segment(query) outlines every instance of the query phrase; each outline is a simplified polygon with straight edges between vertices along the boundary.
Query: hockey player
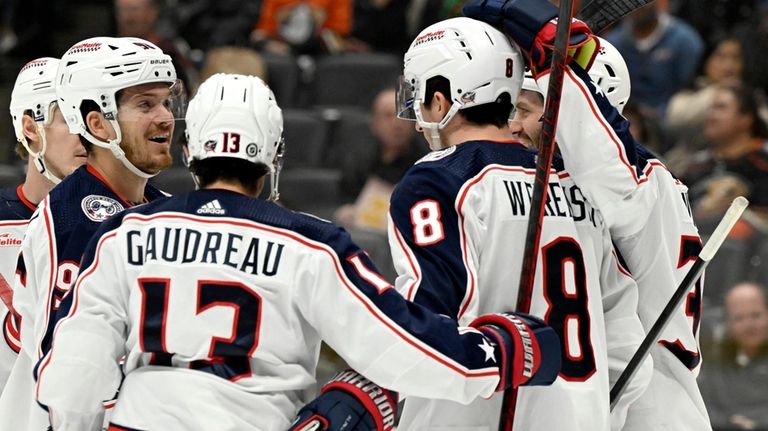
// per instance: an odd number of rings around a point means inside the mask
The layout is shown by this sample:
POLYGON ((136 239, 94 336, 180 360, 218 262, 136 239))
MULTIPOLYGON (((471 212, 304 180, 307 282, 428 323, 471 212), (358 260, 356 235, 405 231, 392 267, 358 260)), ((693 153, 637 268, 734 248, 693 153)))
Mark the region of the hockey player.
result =
POLYGON ((176 75, 169 57, 151 43, 136 38, 91 38, 75 44, 63 56, 56 73, 57 104, 71 132, 79 134, 88 154, 88 162, 62 181, 41 203, 31 219, 21 247, 14 291, 14 307, 20 318, 21 350, 0 400, 0 430, 44 430, 48 424, 47 414, 36 404, 34 395, 33 366, 48 348, 57 310, 77 276, 81 257, 88 240, 103 221, 128 207, 152 200, 164 194, 147 183, 147 179, 170 165, 170 138, 173 131, 176 75))
MULTIPOLYGON (((571 71, 566 77, 558 127, 559 147, 565 159, 565 165, 589 199, 606 205, 607 201, 621 203, 610 220, 611 236, 639 287, 639 315, 647 331, 651 328, 693 263, 701 247, 701 241, 689 207, 686 186, 674 176, 654 154, 634 140, 628 131, 628 123, 619 115, 630 96, 629 71, 619 51, 605 40, 600 38, 600 51, 588 73, 592 82, 585 81, 583 72, 571 71), (583 126, 595 118, 591 112, 600 112, 599 120, 615 131, 602 139, 583 126), (632 170, 627 169, 624 151, 638 154, 632 170), (584 133, 578 142, 571 137, 584 133)), ((711 430, 711 426, 696 380, 701 364, 698 342, 698 328, 701 310, 702 284, 697 284, 690 292, 684 306, 679 307, 656 345, 651 350, 654 367, 650 386, 640 399, 630 407, 623 430, 650 431, 671 429, 685 431, 711 430)), ((534 144, 539 139, 544 101, 542 85, 527 75, 518 103, 518 111, 510 126, 520 138, 534 144)))
MULTIPOLYGON (((24 182, 18 186, 0 190, 0 269, 0 274, 9 286, 14 282, 17 258, 23 236, 30 218, 37 205, 59 181, 85 162, 87 154, 77 135, 70 134, 61 112, 56 103, 54 80, 59 60, 45 57, 33 60, 23 66, 17 77, 11 96, 10 110, 17 141, 16 153, 27 162, 27 172, 24 182)), ((2 327, 3 338, 0 342, 0 390, 1 394, 20 347, 18 321, 0 301, 0 320, 2 327)))
MULTIPOLYGON (((512 314, 482 315, 468 327, 460 328, 455 322, 404 300, 377 272, 367 255, 350 241, 348 233, 331 223, 257 199, 268 175, 278 175, 282 150, 282 115, 270 89, 257 77, 217 74, 201 85, 186 115, 189 167, 202 189, 128 210, 106 221, 90 242, 82 260, 83 270, 71 295, 73 302, 70 314, 57 325, 51 351, 40 364, 37 399, 49 408, 54 430, 97 430, 103 400, 113 394, 122 380, 118 359, 125 354, 125 376, 109 429, 118 430, 285 430, 302 402, 302 391, 313 384, 321 338, 373 381, 403 393, 467 402, 505 387, 552 382, 559 368, 559 343, 553 330, 534 318, 512 314)), ((340 374, 323 391, 329 397, 359 404, 360 417, 340 417, 348 429, 393 429, 395 404, 390 394, 351 370, 340 374)), ((305 409, 298 420, 339 429, 331 403, 305 409)))
MULTIPOLYGON (((483 313, 515 307, 535 166, 535 154, 514 138, 506 124, 523 80, 523 57, 504 35, 487 24, 466 18, 455 18, 432 25, 419 34, 405 55, 404 74, 399 93, 402 117, 415 120, 434 152, 420 160, 399 183, 390 202, 390 243, 398 275, 396 287, 407 299, 464 323, 483 313)), ((541 233, 541 248, 529 312, 546 320, 561 336, 563 367, 552 387, 519 389, 516 410, 506 429, 525 430, 609 430, 608 370, 627 362, 644 334, 636 314, 637 292, 633 281, 619 270, 602 217, 564 174, 551 178, 546 216, 541 233)), ((452 402, 408 397, 398 430, 460 429, 495 429, 498 424, 502 396, 496 396, 464 406, 452 402)), ((643 378, 637 379, 638 392, 642 393, 643 378)))

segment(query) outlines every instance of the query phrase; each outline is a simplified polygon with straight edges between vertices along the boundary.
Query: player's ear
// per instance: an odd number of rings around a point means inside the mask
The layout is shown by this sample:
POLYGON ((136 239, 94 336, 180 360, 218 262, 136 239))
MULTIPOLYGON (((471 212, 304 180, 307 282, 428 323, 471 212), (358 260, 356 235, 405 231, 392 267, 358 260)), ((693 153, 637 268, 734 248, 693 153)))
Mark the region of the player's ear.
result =
POLYGON ((23 133, 26 138, 28 143, 33 151, 39 151, 38 144, 41 138, 38 134, 37 124, 31 116, 27 115, 22 115, 22 129, 23 133))
POLYGON ((86 126, 93 136, 105 142, 109 141, 115 134, 111 124, 104 117, 100 111, 92 110, 86 115, 85 122, 86 126))
POLYGON ((438 113, 444 116, 450 109, 451 105, 451 101, 440 91, 436 91, 433 96, 432 105, 438 109, 438 113))

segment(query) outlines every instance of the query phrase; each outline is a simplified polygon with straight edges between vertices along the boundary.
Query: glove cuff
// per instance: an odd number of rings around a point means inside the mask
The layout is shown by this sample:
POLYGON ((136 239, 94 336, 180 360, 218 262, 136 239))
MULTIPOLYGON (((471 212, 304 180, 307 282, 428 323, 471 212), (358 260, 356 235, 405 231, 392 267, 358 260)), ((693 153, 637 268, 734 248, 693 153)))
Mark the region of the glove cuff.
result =
POLYGON ((380 387, 352 369, 347 369, 336 374, 321 390, 321 394, 331 390, 340 390, 348 393, 355 397, 365 408, 371 415, 375 422, 377 430, 381 430, 388 431, 394 428, 398 397, 397 393, 380 387))
MULTIPOLYGON (((498 344, 510 343, 510 347, 498 349, 512 353, 510 358, 505 358, 506 354, 502 354, 501 366, 508 367, 511 378, 509 384, 515 387, 525 384, 535 375, 539 367, 541 354, 535 334, 526 321, 514 314, 489 314, 478 317, 469 325, 476 327, 488 335, 496 339, 498 344), (514 350, 519 348, 523 350, 520 355, 514 350), (512 339, 508 341, 504 340, 505 335, 512 339)), ((540 324, 537 320, 535 324, 540 324)))

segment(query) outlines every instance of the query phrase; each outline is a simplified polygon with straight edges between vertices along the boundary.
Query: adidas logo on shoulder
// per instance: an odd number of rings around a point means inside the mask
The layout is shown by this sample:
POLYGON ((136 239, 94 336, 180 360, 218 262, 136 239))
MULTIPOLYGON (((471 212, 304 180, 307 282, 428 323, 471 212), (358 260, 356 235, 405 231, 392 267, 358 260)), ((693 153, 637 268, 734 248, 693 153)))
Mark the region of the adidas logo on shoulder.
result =
POLYGON ((199 208, 196 212, 198 214, 207 214, 222 215, 226 212, 221 206, 218 200, 215 199, 205 204, 199 208))

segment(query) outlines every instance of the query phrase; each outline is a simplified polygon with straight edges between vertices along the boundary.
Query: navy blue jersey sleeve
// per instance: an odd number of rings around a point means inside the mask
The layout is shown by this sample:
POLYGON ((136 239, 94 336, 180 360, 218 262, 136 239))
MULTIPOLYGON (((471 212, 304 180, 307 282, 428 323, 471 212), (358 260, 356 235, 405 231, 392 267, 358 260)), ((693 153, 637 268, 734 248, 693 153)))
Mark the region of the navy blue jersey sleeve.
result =
POLYGON ((462 303, 467 293, 468 277, 465 259, 461 248, 458 216, 454 202, 462 181, 450 175, 448 170, 432 169, 421 169, 417 164, 399 184, 391 199, 390 213, 394 229, 393 257, 402 252, 403 260, 395 256, 396 265, 400 266, 398 273, 408 275, 411 279, 397 289, 409 299, 423 305, 436 312, 454 317, 460 316, 462 303))

